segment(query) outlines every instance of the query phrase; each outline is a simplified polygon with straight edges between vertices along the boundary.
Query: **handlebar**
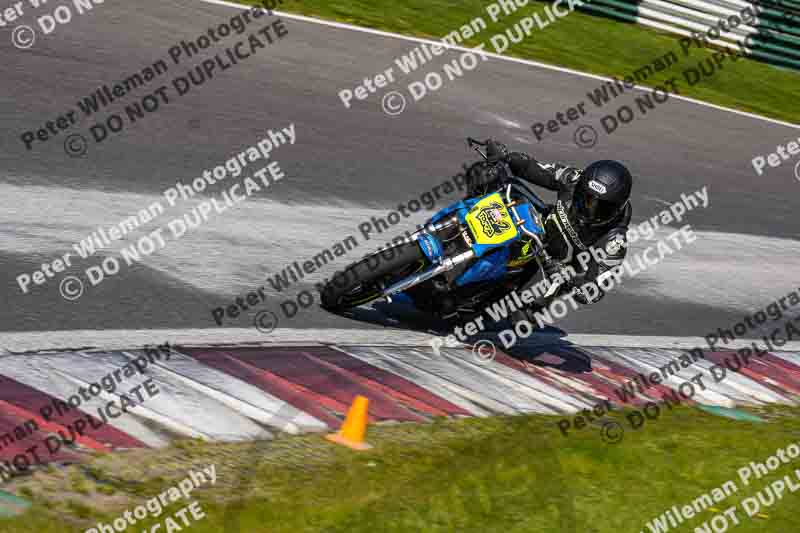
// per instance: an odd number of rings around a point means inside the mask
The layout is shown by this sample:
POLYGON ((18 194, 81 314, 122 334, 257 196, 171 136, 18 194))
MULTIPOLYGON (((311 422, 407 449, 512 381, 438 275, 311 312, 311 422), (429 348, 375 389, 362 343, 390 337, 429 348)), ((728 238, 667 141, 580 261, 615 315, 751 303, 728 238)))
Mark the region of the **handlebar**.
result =
MULTIPOLYGON (((497 161, 492 164, 502 168, 500 175, 502 184, 512 183, 518 191, 540 209, 544 208, 545 204, 541 199, 529 186, 529 184, 518 178, 511 173, 507 164, 503 161, 497 161)), ((486 147, 493 142, 490 138, 483 142, 471 137, 466 138, 469 147, 472 148, 482 156, 485 161, 490 162, 487 154, 481 151, 479 147, 486 147)))
POLYGON ((467 137, 468 146, 473 149, 482 156, 484 160, 488 161, 489 159, 486 153, 482 152, 479 147, 484 147, 488 145, 488 141, 486 142, 481 142, 471 137, 467 137))
POLYGON ((500 162, 500 158, 497 157, 498 151, 505 150, 505 146, 491 139, 488 139, 483 142, 471 137, 467 137, 468 146, 477 152, 488 162, 492 164, 496 164, 500 162), (485 152, 480 150, 478 147, 486 147, 485 152))

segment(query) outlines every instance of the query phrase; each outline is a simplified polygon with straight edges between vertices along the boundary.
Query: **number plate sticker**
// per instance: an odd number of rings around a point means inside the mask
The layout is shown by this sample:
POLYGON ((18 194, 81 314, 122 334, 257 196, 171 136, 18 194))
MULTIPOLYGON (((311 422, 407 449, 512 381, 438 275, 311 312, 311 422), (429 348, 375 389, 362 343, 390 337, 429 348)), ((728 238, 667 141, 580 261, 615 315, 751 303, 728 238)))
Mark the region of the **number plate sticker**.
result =
POLYGON ((517 237, 518 233, 512 219, 499 193, 495 193, 482 199, 473 206, 467 214, 465 218, 478 244, 491 245, 501 244, 517 237))

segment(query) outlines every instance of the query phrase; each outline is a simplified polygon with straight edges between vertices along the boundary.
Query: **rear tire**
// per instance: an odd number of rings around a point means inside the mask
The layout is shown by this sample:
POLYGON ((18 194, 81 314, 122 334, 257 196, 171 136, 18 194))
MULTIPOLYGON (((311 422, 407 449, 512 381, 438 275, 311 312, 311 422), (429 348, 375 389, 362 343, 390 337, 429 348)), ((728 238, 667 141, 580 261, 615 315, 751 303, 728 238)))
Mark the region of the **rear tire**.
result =
POLYGON ((333 311, 339 311, 355 307, 379 298, 382 294, 382 290, 393 283, 425 268, 428 263, 416 240, 385 249, 349 266, 343 271, 337 272, 321 291, 321 304, 323 308, 333 311))

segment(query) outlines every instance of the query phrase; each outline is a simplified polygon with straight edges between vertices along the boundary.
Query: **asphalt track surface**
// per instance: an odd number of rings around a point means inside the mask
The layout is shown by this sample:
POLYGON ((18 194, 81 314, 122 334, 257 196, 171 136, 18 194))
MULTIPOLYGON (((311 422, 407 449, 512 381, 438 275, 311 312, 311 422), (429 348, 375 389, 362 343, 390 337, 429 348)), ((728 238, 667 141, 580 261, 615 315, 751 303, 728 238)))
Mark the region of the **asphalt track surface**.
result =
MULTIPOLYGON (((22 51, 12 46, 10 27, 0 29, 0 129, 0 265, 4 281, 0 294, 0 331, 184 328, 216 328, 210 310, 265 284, 266 276, 297 260, 307 259, 357 231, 358 225, 418 196, 458 172, 463 162, 474 160, 462 142, 466 136, 497 138, 544 161, 556 160, 581 165, 606 156, 625 161, 637 176, 633 193, 634 223, 647 219, 684 194, 708 186, 711 206, 686 216, 699 237, 693 245, 631 281, 597 305, 569 314, 558 326, 566 332, 629 335, 700 336, 731 324, 797 287, 799 181, 793 176, 794 160, 757 178, 749 160, 799 136, 796 128, 673 99, 586 150, 573 144, 573 126, 536 143, 529 126, 581 101, 600 81, 574 74, 493 59, 392 117, 381 111, 380 92, 346 110, 336 94, 393 65, 394 58, 416 46, 408 41, 282 17, 289 32, 283 39, 100 144, 90 143, 85 158, 68 158, 62 146, 67 133, 87 133, 94 119, 84 119, 65 134, 27 151, 19 136, 76 107, 76 102, 102 84, 117 81, 167 55, 167 50, 182 39, 192 39, 235 14, 235 8, 190 1, 145 2, 101 4, 22 51), (60 256, 97 227, 111 225, 145 207, 179 179, 187 182, 263 138, 267 129, 278 129, 294 123, 298 141, 273 152, 287 178, 131 267, 91 288, 74 303, 62 299, 56 281, 22 294, 14 278, 60 256)), ((291 320, 280 317, 280 328, 379 328, 388 323, 384 312, 367 309, 355 319, 330 315, 314 306, 291 320)), ((296 294, 425 217, 421 215, 368 242, 289 291, 296 294)), ((168 73, 97 115, 104 118, 186 71, 206 56, 171 67, 168 73)), ((233 328, 249 327, 256 311, 281 309, 274 298, 224 325, 233 328)), ((441 67, 441 59, 393 85, 396 90, 441 67)), ((633 98, 627 95, 608 108, 587 117, 598 128, 600 116, 633 98)), ((100 254, 68 272, 85 278, 82 271, 104 257, 100 254)), ((38 12, 27 6, 23 23, 33 25, 38 12)), ((425 320, 415 315, 404 327, 425 328, 425 320)))

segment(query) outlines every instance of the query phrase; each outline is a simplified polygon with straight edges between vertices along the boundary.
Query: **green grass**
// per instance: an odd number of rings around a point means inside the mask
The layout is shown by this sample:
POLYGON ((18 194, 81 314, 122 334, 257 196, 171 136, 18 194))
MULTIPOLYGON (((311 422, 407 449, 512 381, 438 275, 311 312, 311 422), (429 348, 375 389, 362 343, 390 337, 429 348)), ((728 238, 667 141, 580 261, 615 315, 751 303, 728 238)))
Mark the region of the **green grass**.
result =
MULTIPOLYGON (((676 36, 658 32, 636 25, 578 12, 574 12, 541 30, 537 28, 525 40, 506 51, 506 55, 535 60, 595 74, 624 76, 674 50, 679 62, 649 78, 644 84, 654 86, 676 77, 682 95, 725 106, 800 124, 800 110, 795 104, 798 85, 798 73, 749 59, 723 62, 719 72, 691 87, 683 77, 683 71, 710 57, 714 50, 691 48, 688 57, 681 52, 676 36)), ((534 2, 493 24, 483 7, 492 2, 473 0, 408 0, 401 2, 382 0, 288 0, 279 6, 281 10, 405 34, 438 39, 477 17, 482 17, 489 26, 466 43, 473 46, 486 42, 488 50, 494 51, 490 43, 491 36, 504 31, 525 16, 535 11, 543 14, 544 3, 534 2)), ((596 81, 585 79, 578 82, 589 89, 597 85, 596 81)), ((536 109, 536 91, 531 87, 531 107, 536 109)), ((354 55, 370 53, 368 49, 352 51, 354 55)), ((247 0, 242 3, 257 4, 252 0, 247 0)), ((409 50, 415 45, 408 43, 409 50)))
MULTIPOLYGON (((356 452, 327 442, 318 435, 280 438, 270 444, 191 444, 192 458, 183 457, 183 445, 163 450, 140 450, 95 459, 92 470, 71 468, 13 483, 13 492, 33 495, 34 505, 26 515, 0 523, 3 533, 50 533, 84 530, 102 519, 106 523, 184 478, 188 468, 216 463, 218 482, 195 493, 208 517, 190 526, 197 533, 366 532, 549 532, 611 533, 646 530, 646 523, 675 505, 682 506, 731 479, 741 490, 715 506, 720 513, 800 467, 800 459, 747 486, 738 481, 737 469, 753 461, 763 461, 778 449, 800 441, 800 408, 772 408, 758 412, 770 423, 733 421, 688 408, 664 413, 637 431, 628 428, 621 443, 607 444, 601 439, 599 427, 591 426, 566 437, 559 434, 554 417, 530 416, 435 421, 431 424, 397 424, 370 427, 367 440, 375 446, 370 452, 356 452), (98 472, 114 472, 111 482, 118 491, 113 500, 102 501, 102 493, 91 489, 89 499, 66 493, 77 471, 94 474, 84 482, 93 486, 98 472)), ((789 494, 765 511, 767 517, 749 519, 740 509, 741 522, 736 532, 797 531, 800 523, 796 510, 798 494, 789 494)), ((686 532, 715 516, 708 510, 681 527, 686 532)), ((188 502, 182 499, 160 517, 161 521, 188 502)), ((134 527, 142 532, 153 520, 134 527)), ((620 412, 611 416, 626 425, 620 412)))

